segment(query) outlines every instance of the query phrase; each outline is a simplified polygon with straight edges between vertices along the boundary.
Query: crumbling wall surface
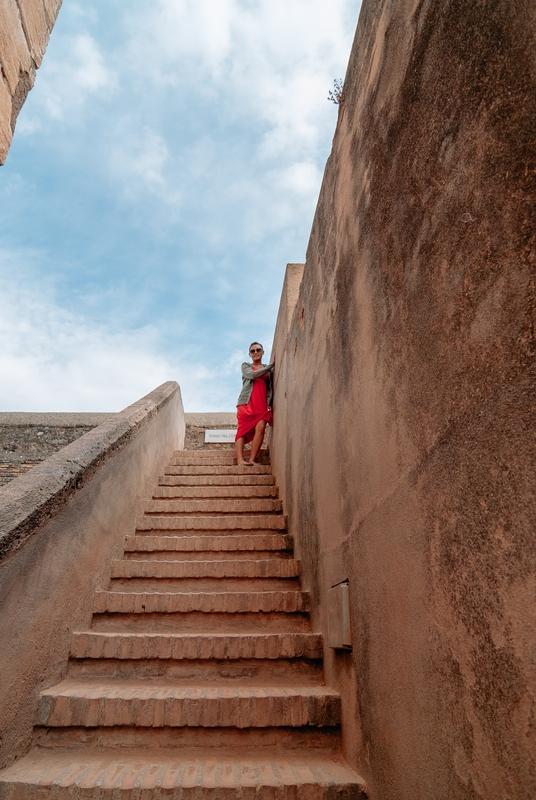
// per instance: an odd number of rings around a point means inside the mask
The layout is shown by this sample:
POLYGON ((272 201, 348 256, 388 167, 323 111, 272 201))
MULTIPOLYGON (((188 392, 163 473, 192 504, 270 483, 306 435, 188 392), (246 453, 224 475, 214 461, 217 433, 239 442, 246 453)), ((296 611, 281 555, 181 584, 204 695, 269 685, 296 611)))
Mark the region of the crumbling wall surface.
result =
POLYGON ((43 413, 19 412, 0 412, 0 486, 5 485, 37 464, 86 433, 115 415, 108 413, 63 413, 59 412, 43 413))
POLYGON ((95 590, 108 586, 111 561, 123 553, 125 535, 134 534, 137 516, 174 449, 181 449, 184 441, 184 417, 179 386, 169 382, 59 451, 27 473, 0 490, 0 769, 28 750, 36 716, 40 690, 57 683, 66 668, 72 630, 86 630, 91 620, 95 590))
POLYGON ((35 71, 40 66, 53 26, 63 0, 0 0, 0 165, 5 162, 13 134, 18 114, 35 79, 35 71))
POLYGON ((277 367, 273 461, 313 604, 315 628, 326 632, 326 592, 332 585, 349 578, 353 644, 352 654, 327 649, 326 680, 342 692, 347 757, 367 776, 372 800, 527 800, 536 797, 536 535, 535 338, 536 6, 528 0, 364 0, 345 84, 345 95, 314 221, 300 292, 288 334, 276 331, 275 358, 284 350, 285 369, 277 367))

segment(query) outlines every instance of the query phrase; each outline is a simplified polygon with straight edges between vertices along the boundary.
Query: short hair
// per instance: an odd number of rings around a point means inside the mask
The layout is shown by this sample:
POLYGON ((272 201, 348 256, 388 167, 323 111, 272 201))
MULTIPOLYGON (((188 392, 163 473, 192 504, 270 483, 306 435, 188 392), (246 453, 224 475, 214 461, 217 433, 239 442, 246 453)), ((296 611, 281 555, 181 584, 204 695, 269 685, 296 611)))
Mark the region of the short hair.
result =
POLYGON ((264 349, 261 343, 254 341, 256 342, 252 342, 249 347, 249 349, 250 351, 253 346, 253 345, 257 345, 261 347, 262 350, 264 350, 264 349))

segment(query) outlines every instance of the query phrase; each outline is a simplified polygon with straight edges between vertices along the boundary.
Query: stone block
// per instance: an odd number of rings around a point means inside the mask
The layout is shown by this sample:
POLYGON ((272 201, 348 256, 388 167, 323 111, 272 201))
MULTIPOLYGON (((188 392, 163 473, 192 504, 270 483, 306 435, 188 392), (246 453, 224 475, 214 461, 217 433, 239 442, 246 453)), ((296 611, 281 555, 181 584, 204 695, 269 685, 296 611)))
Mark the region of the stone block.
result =
MULTIPOLYGON (((0 60, 4 77, 7 82, 11 95, 15 94, 20 80, 21 72, 30 73, 33 69, 33 63, 24 31, 22 25, 21 18, 16 0, 0 0, 0 60)), ((6 118, 11 120, 11 108, 6 118)), ((2 109, 2 121, 5 117, 3 107, 2 109)))
POLYGON ((49 28, 49 31, 51 31, 57 17, 60 8, 62 4, 63 0, 43 0, 46 15, 49 28))
POLYGON ((9 88, 5 82, 0 77, 0 164, 4 163, 11 142, 12 132, 10 123, 11 115, 12 100, 9 88))
POLYGON ((340 724, 340 696, 324 686, 294 687, 265 686, 261 687, 185 687, 161 686, 157 688, 142 684, 131 684, 127 695, 124 686, 105 682, 92 684, 89 680, 81 684, 67 681, 42 693, 38 724, 57 727, 74 726, 103 727, 125 725, 144 727, 218 727, 224 728, 334 726, 340 724))
POLYGON ((42 0, 18 0, 18 4, 23 28, 31 55, 36 67, 40 66, 48 42, 51 29, 47 16, 46 10, 42 0))

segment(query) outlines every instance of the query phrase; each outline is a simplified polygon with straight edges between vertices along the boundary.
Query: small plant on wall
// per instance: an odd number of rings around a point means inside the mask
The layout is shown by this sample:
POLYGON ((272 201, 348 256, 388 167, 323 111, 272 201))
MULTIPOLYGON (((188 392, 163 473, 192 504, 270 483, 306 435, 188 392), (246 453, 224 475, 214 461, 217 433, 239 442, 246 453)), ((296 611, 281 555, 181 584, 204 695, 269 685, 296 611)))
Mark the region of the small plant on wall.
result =
POLYGON ((344 94, 345 96, 344 85, 342 79, 334 79, 334 88, 330 90, 327 99, 335 104, 340 105, 344 102, 344 94))

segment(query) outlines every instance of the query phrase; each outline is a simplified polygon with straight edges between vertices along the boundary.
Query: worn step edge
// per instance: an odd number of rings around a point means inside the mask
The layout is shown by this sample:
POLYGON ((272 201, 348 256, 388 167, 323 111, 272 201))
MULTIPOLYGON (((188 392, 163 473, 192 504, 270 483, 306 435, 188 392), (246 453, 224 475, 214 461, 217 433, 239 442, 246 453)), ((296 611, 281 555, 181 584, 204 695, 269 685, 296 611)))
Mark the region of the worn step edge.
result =
MULTIPOLYGON (((236 451, 234 447, 232 448, 211 449, 203 450, 186 449, 173 451, 172 457, 190 457, 190 456, 202 459, 204 458, 219 457, 236 457, 236 451)), ((258 452, 258 457, 261 458, 269 457, 269 449, 263 448, 258 452)), ((245 455, 249 453, 249 449, 245 449, 245 455)))
POLYGON ((209 659, 226 660, 251 659, 291 659, 296 658, 321 659, 323 654, 323 642, 321 634, 304 633, 242 634, 202 634, 126 633, 84 631, 73 633, 71 645, 71 658, 77 658, 133 660, 140 659, 205 660, 209 659))
POLYGON ((164 469, 164 475, 236 475, 241 476, 248 475, 271 475, 271 467, 268 465, 255 464, 251 466, 213 465, 190 465, 168 466, 164 469))
POLYGON ((82 761, 78 755, 59 753, 54 756, 33 752, 0 774, 0 783, 4 800, 29 800, 48 788, 58 800, 90 798, 118 798, 130 800, 152 791, 171 800, 200 800, 200 796, 214 800, 295 800, 356 800, 366 797, 364 780, 343 761, 300 753, 290 758, 273 757, 252 759, 235 754, 231 757, 213 758, 186 756, 180 750, 147 757, 135 751, 111 755, 104 759, 100 753, 88 753, 82 761))
POLYGON ((236 487, 245 486, 249 487, 262 486, 275 486, 275 478, 272 474, 253 475, 250 471, 250 475, 161 475, 158 480, 158 486, 171 486, 208 487, 212 486, 217 487, 236 487))
POLYGON ((145 514, 220 514, 279 513, 282 509, 282 501, 274 498, 239 498, 174 499, 163 498, 147 501, 144 508, 145 514))
POLYGON ((286 515, 232 515, 210 516, 171 516, 167 517, 149 516, 141 516, 136 523, 136 529, 141 531, 148 530, 258 530, 286 530, 287 524, 286 515))
POLYGON ((340 724, 341 703, 339 693, 323 686, 256 686, 238 687, 225 685, 157 686, 131 682, 123 683, 99 681, 67 681, 42 691, 37 724, 49 727, 68 727, 75 726, 98 727, 132 726, 148 728, 175 727, 230 727, 234 728, 301 727, 333 727, 340 724))
POLYGON ((233 560, 190 561, 135 560, 118 560, 112 562, 111 578, 218 578, 294 578, 300 575, 300 562, 293 559, 233 560))
POLYGON ((216 499, 237 500, 245 500, 278 499, 278 489, 275 485, 263 484, 258 485, 242 484, 234 486, 229 485, 223 486, 219 485, 201 486, 197 485, 191 486, 186 485, 180 486, 155 486, 152 493, 152 500, 212 500, 216 499))
POLYGON ((293 537, 289 534, 261 534, 259 535, 217 536, 132 536, 126 537, 125 546, 125 552, 229 552, 238 551, 242 552, 253 551, 283 551, 287 552, 293 549, 293 537))
POLYGON ((134 614, 165 613, 188 613, 192 612, 213 613, 268 613, 272 612, 295 613, 310 613, 310 597, 308 592, 300 591, 282 591, 246 592, 201 592, 197 593, 151 592, 119 592, 97 591, 95 597, 94 613, 130 613, 134 614))

